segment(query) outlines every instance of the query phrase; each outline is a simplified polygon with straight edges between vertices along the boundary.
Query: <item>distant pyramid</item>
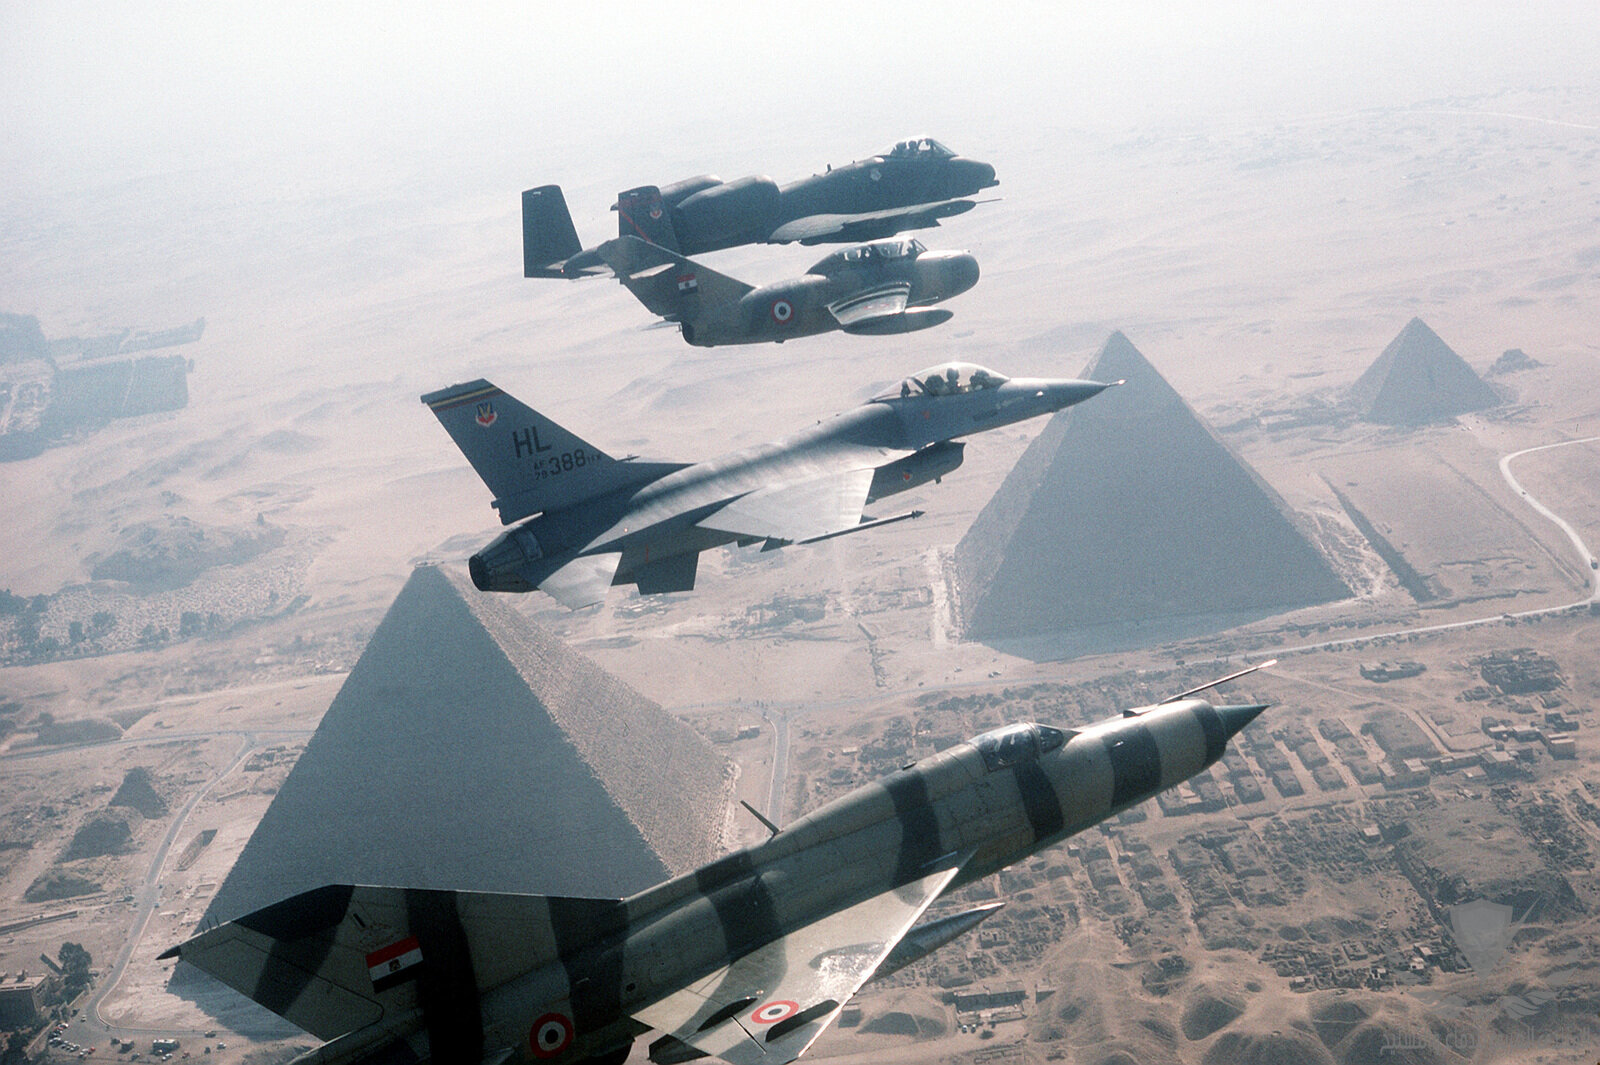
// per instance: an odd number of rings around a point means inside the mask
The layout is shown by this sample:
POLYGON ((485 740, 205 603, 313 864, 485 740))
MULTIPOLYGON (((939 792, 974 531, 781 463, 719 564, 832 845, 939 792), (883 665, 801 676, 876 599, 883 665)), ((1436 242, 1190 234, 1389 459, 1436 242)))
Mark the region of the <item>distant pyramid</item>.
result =
POLYGON ((956 547, 955 561, 966 636, 985 641, 1059 636, 1036 650, 1045 656, 1123 649, 1215 631, 1261 617, 1350 596, 1349 590, 1293 524, 1286 503, 1223 443, 1120 332, 1115 332, 1083 374, 1097 380, 1127 379, 1125 385, 1052 417, 956 547))
POLYGON ((1417 317, 1412 319, 1350 389, 1350 398, 1364 420, 1384 424, 1414 426, 1447 419, 1463 413, 1498 406, 1501 398, 1436 333, 1417 317))
POLYGON ((728 765, 688 726, 512 610, 503 600, 477 591, 454 569, 418 567, 392 605, 212 902, 208 916, 226 920, 323 883, 378 883, 432 888, 616 897, 634 892, 715 857, 726 812, 728 765))

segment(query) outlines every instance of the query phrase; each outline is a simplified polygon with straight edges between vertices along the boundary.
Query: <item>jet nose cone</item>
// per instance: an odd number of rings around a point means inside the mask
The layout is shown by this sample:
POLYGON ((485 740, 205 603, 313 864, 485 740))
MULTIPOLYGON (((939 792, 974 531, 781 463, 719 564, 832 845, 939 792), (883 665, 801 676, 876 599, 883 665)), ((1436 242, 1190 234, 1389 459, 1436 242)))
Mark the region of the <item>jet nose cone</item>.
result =
POLYGON ((947 265, 948 289, 951 295, 962 293, 974 287, 979 279, 979 264, 974 256, 963 252, 952 257, 947 265))
POLYGON ((1058 410, 1080 403, 1121 382, 1106 383, 1081 380, 1054 381, 1044 387, 1051 399, 1051 409, 1058 410))
POLYGON ((992 165, 964 158, 955 161, 959 169, 956 171, 960 176, 963 185, 969 185, 972 193, 997 185, 996 172, 992 165))
POLYGON ((1226 740, 1230 740, 1267 708, 1269 704, 1218 705, 1215 709, 1223 725, 1226 740))

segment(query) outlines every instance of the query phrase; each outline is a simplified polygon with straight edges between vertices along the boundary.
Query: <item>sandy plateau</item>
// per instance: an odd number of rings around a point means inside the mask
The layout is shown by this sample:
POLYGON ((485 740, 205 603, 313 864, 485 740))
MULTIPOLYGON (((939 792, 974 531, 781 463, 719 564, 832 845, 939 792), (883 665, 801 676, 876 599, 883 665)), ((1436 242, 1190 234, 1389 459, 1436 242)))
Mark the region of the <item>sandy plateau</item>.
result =
MULTIPOLYGON (((537 593, 516 608, 702 729, 759 724, 762 734, 718 747, 742 764, 741 795, 760 807, 770 787, 774 720, 792 741, 780 817, 790 817, 898 765, 1007 720, 1085 723, 1276 654, 1282 663, 1225 693, 1275 705, 1197 787, 1047 852, 944 905, 1000 896, 1009 905, 968 938, 867 992, 813 1055, 862 1062, 1592 1062, 1600 1038, 1600 889, 1598 573, 1530 496, 1600 551, 1600 154, 1600 94, 1550 91, 1228 129, 1074 133, 964 150, 996 160, 1006 196, 923 236, 930 246, 971 248, 985 275, 942 329, 899 338, 819 338, 766 348, 691 350, 608 281, 534 282, 516 276, 517 188, 415 194, 402 167, 383 189, 238 189, 229 174, 185 175, 197 212, 236 223, 200 231, 146 181, 115 182, 90 202, 45 204, 6 253, 31 257, 29 301, 50 335, 207 316, 183 412, 132 419, 1 469, 0 588, 53 599, 40 630, 60 640, 99 609, 152 638, 100 654, 30 660, 8 642, 0 675, 0 924, 71 913, 0 935, 0 970, 34 969, 66 939, 86 945, 100 974, 74 1026, 83 1043, 174 1033, 223 1064, 309 1040, 246 1040, 166 991, 157 953, 188 935, 413 564, 458 564, 497 531, 486 493, 417 396, 482 374, 613 454, 692 460, 770 438, 855 403, 908 372, 955 357, 1014 374, 1074 374, 1117 328, 1287 501, 1358 595, 1216 635, 1067 662, 1022 660, 954 633, 947 556, 1040 426, 1019 425, 972 439, 963 469, 892 502, 926 517, 805 549, 706 555, 696 592, 643 599, 619 588, 604 606, 572 615, 537 593), (1334 401, 1411 317, 1420 316, 1482 375, 1505 348, 1522 348, 1541 366, 1491 378, 1506 404, 1447 423, 1406 431, 1354 422, 1291 425, 1278 416, 1334 401), (123 529, 175 515, 216 526, 284 528, 281 547, 150 595, 89 575, 123 529), (1496 965, 1475 972, 1450 935, 1450 908, 1481 897, 1512 903, 1518 920, 1496 965), (88 858, 66 855, 133 769, 146 770, 166 812, 123 817, 127 838, 88 858), (1351 501, 1433 590, 1419 602, 1352 523, 1335 490, 1351 501), (161 286, 144 269, 177 242, 200 281, 161 286), (28 892, 58 873, 87 885, 49 899, 28 892), (184 611, 220 616, 208 632, 180 632, 184 611), (1377 681, 1360 670, 1378 661, 1421 667, 1377 681), (89 288, 79 265, 91 254, 105 269, 89 288)), ((791 247, 720 252, 717 268, 755 280, 788 276, 822 255, 791 247)), ((602 235, 609 189, 568 188, 584 236, 602 235)), ((697 171, 682 148, 663 169, 697 171)))

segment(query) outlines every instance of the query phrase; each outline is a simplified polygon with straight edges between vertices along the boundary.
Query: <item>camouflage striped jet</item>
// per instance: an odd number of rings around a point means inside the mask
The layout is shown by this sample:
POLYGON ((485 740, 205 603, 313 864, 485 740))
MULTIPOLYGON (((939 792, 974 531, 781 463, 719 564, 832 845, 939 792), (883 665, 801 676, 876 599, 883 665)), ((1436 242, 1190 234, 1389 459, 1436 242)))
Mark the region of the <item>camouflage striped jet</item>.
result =
POLYGON ((1023 723, 992 731, 850 793, 779 830, 767 840, 626 899, 616 900, 335 885, 313 890, 200 933, 161 956, 181 957, 327 1043, 298 1060, 305 1065, 436 1062, 466 1065, 528 1063, 620 1065, 637 1037, 655 1029, 648 1057, 662 1065, 713 1055, 733 1065, 783 1065, 801 1056, 863 984, 924 956, 988 916, 998 904, 917 924, 934 899, 1004 868, 1202 771, 1222 757, 1229 740, 1265 708, 1260 705, 1215 705, 1187 694, 1077 731, 1023 723))

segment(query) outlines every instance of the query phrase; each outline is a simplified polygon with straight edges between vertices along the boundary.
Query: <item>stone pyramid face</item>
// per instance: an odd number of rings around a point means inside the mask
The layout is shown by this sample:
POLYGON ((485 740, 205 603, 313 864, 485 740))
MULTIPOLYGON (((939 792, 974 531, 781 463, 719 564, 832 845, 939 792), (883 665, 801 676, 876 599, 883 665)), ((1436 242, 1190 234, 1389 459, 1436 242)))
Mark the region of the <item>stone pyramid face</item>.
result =
POLYGON ((728 766, 697 733, 452 570, 420 566, 397 597, 211 904, 209 916, 223 921, 325 883, 372 883, 434 888, 610 897, 627 895, 714 858, 726 816, 728 766))
POLYGON ((1420 425, 1499 405, 1499 396, 1436 333, 1418 318, 1413 318, 1355 383, 1349 396, 1365 421, 1396 425, 1420 425))
POLYGON ((1132 647, 1220 629, 1283 611, 1346 597, 1351 593, 1291 521, 1282 499, 1225 446, 1121 333, 1114 333, 1083 375, 1098 380, 1126 379, 1126 384, 1052 417, 955 549, 961 608, 967 637, 990 642, 1062 634, 1077 653, 1132 647))

